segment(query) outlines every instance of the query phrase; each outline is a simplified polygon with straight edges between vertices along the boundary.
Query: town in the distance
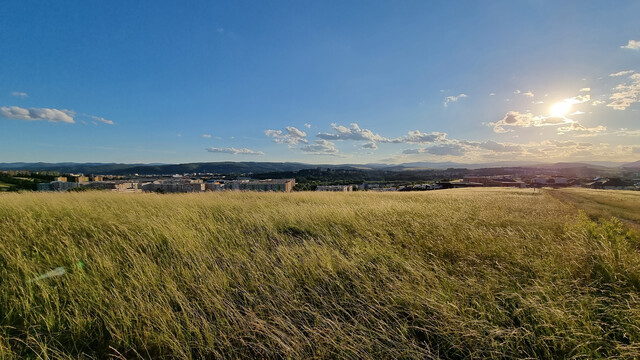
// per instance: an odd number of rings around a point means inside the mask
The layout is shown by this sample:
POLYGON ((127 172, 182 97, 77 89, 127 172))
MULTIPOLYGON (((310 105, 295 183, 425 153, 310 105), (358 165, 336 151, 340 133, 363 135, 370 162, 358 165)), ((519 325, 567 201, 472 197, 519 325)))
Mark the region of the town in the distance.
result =
POLYGON ((79 191, 100 190, 129 193, 145 192, 166 193, 188 193, 212 191, 267 191, 280 192, 303 191, 420 191, 467 187, 504 187, 508 188, 579 187, 614 190, 640 190, 640 161, 615 167, 578 163, 564 163, 528 166, 492 167, 480 168, 452 167, 444 169, 424 168, 345 166, 334 165, 318 166, 307 164, 233 163, 199 163, 195 167, 191 164, 156 166, 117 167, 102 165, 80 164, 0 164, 0 191, 79 191))

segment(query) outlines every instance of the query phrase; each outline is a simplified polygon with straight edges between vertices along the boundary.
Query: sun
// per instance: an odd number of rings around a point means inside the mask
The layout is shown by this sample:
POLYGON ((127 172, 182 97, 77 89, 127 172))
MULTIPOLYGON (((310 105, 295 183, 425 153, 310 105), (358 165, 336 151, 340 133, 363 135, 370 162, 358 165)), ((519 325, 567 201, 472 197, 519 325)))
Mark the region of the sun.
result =
POLYGON ((556 117, 563 117, 568 114, 571 109, 572 105, 573 104, 563 101, 555 104, 550 108, 550 112, 551 116, 556 117))

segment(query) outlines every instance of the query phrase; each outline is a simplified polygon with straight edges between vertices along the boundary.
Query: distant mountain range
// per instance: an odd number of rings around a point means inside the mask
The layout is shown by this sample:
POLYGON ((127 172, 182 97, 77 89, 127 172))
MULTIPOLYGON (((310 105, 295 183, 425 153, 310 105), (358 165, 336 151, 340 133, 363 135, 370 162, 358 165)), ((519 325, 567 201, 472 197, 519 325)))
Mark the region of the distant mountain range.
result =
POLYGON ((343 164, 339 165, 298 163, 294 162, 214 162, 171 164, 152 163, 147 164, 101 163, 75 163, 71 162, 49 163, 40 162, 36 163, 19 162, 9 163, 0 163, 0 170, 57 171, 63 173, 108 174, 117 175, 139 174, 143 175, 197 173, 247 174, 248 173, 287 172, 318 168, 373 170, 404 171, 420 169, 436 169, 459 168, 475 169, 486 168, 521 167, 531 167, 547 169, 573 169, 580 168, 596 170, 598 169, 607 170, 627 168, 640 170, 640 161, 630 163, 614 162, 599 162, 577 163, 562 162, 558 163, 540 163, 528 161, 507 161, 501 162, 474 164, 467 164, 451 162, 417 162, 397 164, 381 164, 377 163, 363 164, 343 164))

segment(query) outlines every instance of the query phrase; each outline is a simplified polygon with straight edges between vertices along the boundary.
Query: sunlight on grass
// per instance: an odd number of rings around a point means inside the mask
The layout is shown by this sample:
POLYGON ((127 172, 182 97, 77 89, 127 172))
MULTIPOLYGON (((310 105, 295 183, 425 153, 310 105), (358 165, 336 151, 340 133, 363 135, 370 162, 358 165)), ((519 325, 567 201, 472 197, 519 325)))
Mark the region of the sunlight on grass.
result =
POLYGON ((218 193, 173 195, 100 193, 5 193, 0 196, 0 358, 154 357, 191 358, 281 357, 302 358, 499 358, 640 357, 640 303, 640 267, 637 236, 615 218, 591 219, 552 195, 527 190, 463 189, 415 193, 218 193), (33 278, 62 266, 66 274, 28 283, 33 278))

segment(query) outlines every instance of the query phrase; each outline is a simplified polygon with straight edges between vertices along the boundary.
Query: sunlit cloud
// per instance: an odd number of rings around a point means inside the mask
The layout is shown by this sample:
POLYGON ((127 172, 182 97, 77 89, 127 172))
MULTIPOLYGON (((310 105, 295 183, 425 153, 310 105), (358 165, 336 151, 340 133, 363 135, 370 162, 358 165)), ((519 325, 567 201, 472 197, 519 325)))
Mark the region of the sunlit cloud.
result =
POLYGON ((639 50, 640 48, 640 41, 636 40, 629 40, 627 45, 620 46, 620 48, 627 49, 635 50, 639 50))
POLYGON ((490 122, 488 125, 493 127, 495 133, 505 133, 511 131, 506 128, 508 127, 531 127, 537 121, 538 117, 529 112, 525 113, 521 113, 517 111, 508 111, 502 119, 496 122, 490 122))
POLYGON ((616 110, 624 110, 631 106, 631 105, 640 101, 640 73, 630 70, 609 75, 613 77, 624 76, 628 75, 628 79, 626 82, 619 84, 613 89, 613 93, 609 96, 610 103, 607 104, 608 107, 611 107, 616 110))
POLYGON ((455 102, 456 102, 460 99, 469 97, 468 96, 468 95, 462 93, 456 96, 450 96, 446 97, 443 103, 444 107, 448 107, 450 103, 455 102))
POLYGON ((611 77, 616 77, 623 76, 635 73, 635 71, 633 70, 624 70, 626 71, 621 71, 616 73, 612 73, 608 75, 611 77))
POLYGON ((238 148, 230 147, 224 148, 214 147, 210 147, 205 150, 212 153, 221 153, 235 155, 264 155, 264 152, 260 151, 257 151, 246 148, 238 148))
POLYGON ((386 137, 376 133, 371 130, 362 128, 356 123, 352 123, 347 127, 340 125, 332 124, 333 133, 318 133, 317 137, 325 140, 358 141, 364 141, 368 143, 362 147, 374 150, 378 148, 377 144, 384 143, 391 143, 395 144, 406 143, 427 143, 442 142, 446 140, 447 134, 440 132, 422 132, 418 130, 409 131, 406 135, 393 138, 386 137))
POLYGON ((558 128, 558 134, 562 134, 571 133, 575 136, 582 137, 589 137, 599 135, 606 132, 607 128, 601 125, 594 127, 589 128, 584 126, 577 122, 572 122, 572 123, 558 128))
POLYGON ((273 142, 281 144, 287 144, 291 146, 296 145, 300 143, 308 143, 308 140, 306 138, 307 134, 303 131, 300 130, 295 127, 291 126, 287 126, 284 130, 265 130, 265 135, 272 138, 273 142))
POLYGON ((425 133, 418 130, 412 130, 414 131, 409 131, 407 135, 396 138, 388 139, 382 142, 393 143, 430 143, 442 141, 445 141, 447 135, 446 133, 438 132, 425 133))
POLYGON ((535 96, 533 92, 529 91, 526 92, 521 95, 523 95, 529 97, 533 97, 535 96))
POLYGON ((14 119, 30 121, 37 121, 42 120, 52 122, 75 123, 74 118, 76 112, 64 109, 34 108, 27 109, 16 106, 11 106, 9 107, 0 107, 0 116, 10 119, 14 119))
POLYGON ((578 91, 581 92, 590 92, 591 90, 591 88, 587 87, 583 88, 582 88, 578 91))
POLYGON ((380 142, 384 142, 388 140, 388 139, 378 134, 373 133, 370 129, 361 129, 357 123, 353 123, 348 127, 335 124, 330 124, 334 133, 321 133, 317 134, 318 138, 326 140, 353 140, 357 141, 380 142))

